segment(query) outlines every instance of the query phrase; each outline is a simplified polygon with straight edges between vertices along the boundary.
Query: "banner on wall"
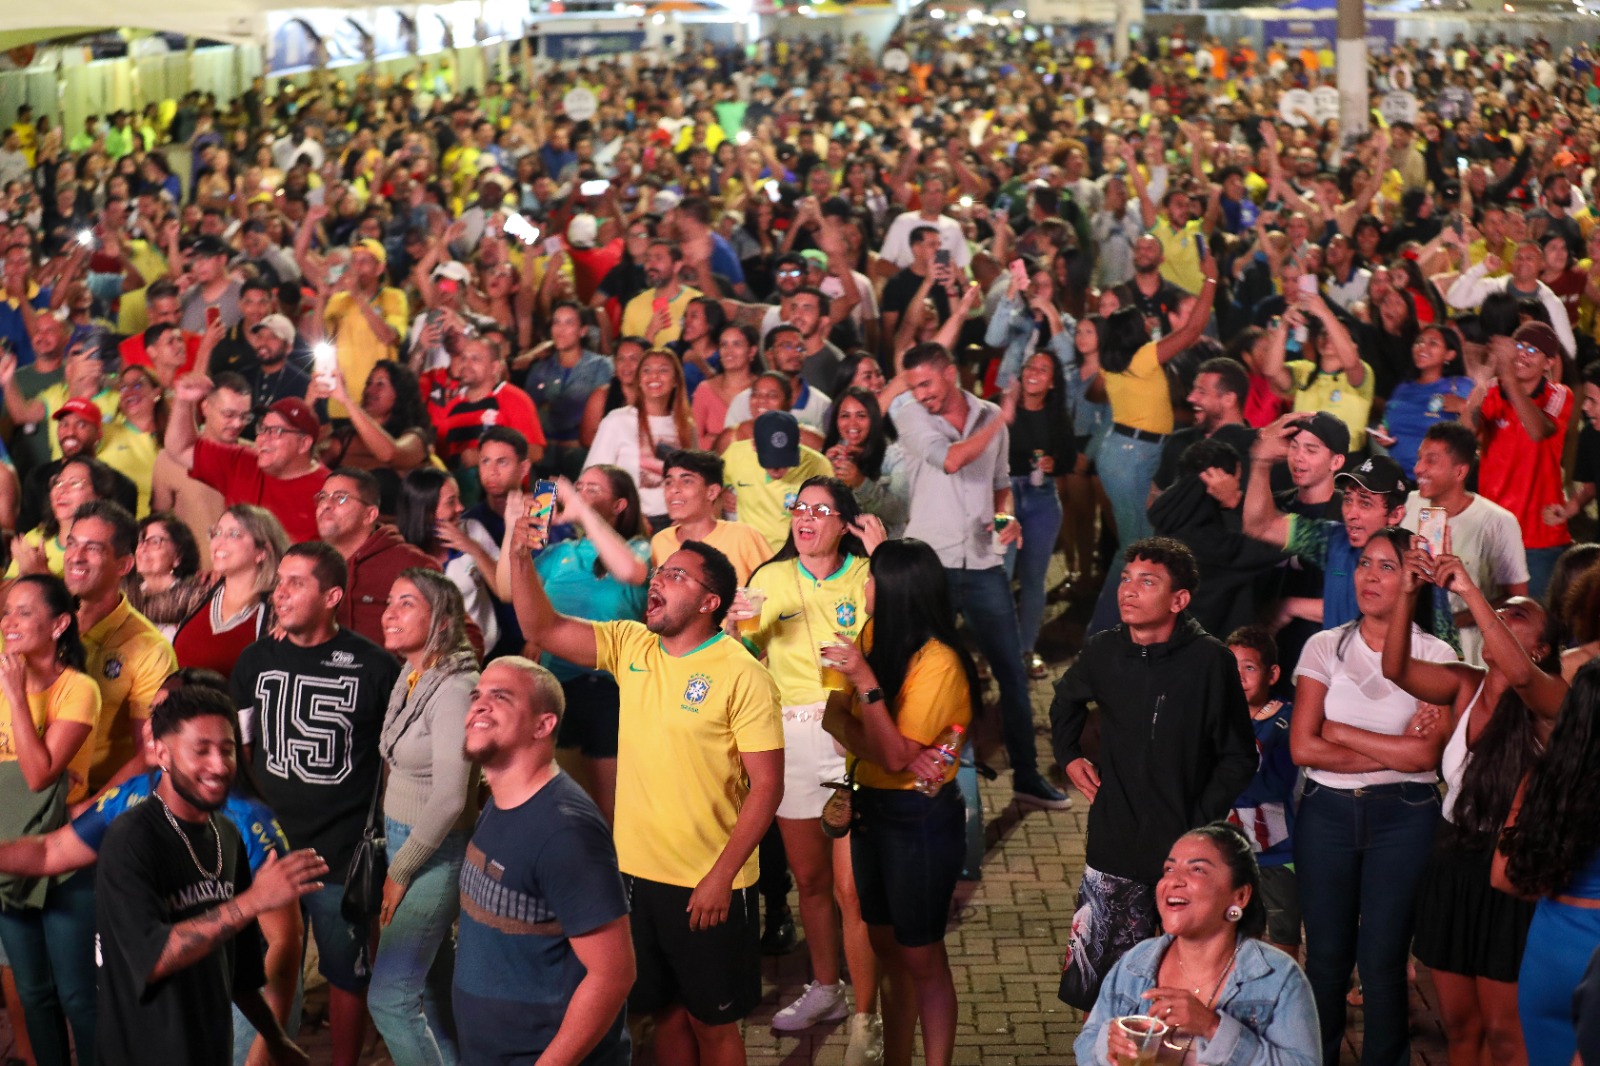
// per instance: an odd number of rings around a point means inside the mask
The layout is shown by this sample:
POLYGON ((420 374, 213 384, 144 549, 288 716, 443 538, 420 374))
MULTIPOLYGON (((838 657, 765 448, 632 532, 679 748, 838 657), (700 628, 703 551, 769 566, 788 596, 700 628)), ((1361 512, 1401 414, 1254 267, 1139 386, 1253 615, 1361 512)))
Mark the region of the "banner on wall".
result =
MULTIPOLYGON (((1308 48, 1315 50, 1333 50, 1337 39, 1337 25, 1336 18, 1318 18, 1300 19, 1268 19, 1261 22, 1262 41, 1266 44, 1281 42, 1285 47, 1296 51, 1308 48)), ((1395 24, 1393 20, 1374 20, 1367 21, 1366 36, 1368 51, 1374 54, 1384 54, 1394 47, 1395 39, 1395 24)))

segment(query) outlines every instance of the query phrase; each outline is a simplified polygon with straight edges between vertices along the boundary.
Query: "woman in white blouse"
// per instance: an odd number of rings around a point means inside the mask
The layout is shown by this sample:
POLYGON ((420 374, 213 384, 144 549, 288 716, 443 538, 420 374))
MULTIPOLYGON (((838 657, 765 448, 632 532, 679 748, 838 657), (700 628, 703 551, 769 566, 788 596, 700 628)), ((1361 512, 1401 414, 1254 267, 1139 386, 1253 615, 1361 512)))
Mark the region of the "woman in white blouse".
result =
POLYGON ((612 410, 601 422, 586 458, 586 465, 613 464, 630 474, 638 488, 642 507, 654 531, 668 526, 663 487, 663 459, 673 451, 697 446, 698 437, 691 411, 681 363, 674 353, 657 348, 644 354, 638 368, 638 404, 612 410))
MULTIPOLYGON (((1355 582, 1361 615, 1355 622, 1317 634, 1307 643, 1298 663, 1290 745, 1295 763, 1306 770, 1306 784, 1295 827, 1295 861, 1305 930, 1306 966, 1318 1009, 1325 1061, 1337 1062, 1345 1024, 1346 995, 1353 970, 1358 964, 1364 998, 1364 1064, 1409 1061, 1407 962, 1412 934, 1414 900, 1429 855, 1441 806, 1436 777, 1446 733, 1437 709, 1420 703, 1383 676, 1382 649, 1390 626, 1410 626, 1413 658, 1436 662, 1455 661, 1452 647, 1415 625, 1405 591, 1404 553, 1413 543, 1410 531, 1392 527, 1373 535, 1358 561, 1355 582)), ((1432 597, 1420 596, 1418 614, 1431 621, 1432 597)))

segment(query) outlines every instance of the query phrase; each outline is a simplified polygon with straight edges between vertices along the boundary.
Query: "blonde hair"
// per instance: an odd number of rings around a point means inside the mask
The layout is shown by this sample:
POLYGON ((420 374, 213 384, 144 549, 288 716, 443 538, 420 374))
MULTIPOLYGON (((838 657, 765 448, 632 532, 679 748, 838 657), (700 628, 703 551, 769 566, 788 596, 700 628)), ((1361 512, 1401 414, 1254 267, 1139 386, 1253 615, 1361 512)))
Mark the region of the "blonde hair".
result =
POLYGON ((275 583, 278 565, 290 545, 288 537, 278 518, 268 510, 257 505, 240 503, 227 508, 223 513, 234 518, 253 541, 256 548, 266 554, 257 567, 255 591, 263 595, 270 593, 275 583))

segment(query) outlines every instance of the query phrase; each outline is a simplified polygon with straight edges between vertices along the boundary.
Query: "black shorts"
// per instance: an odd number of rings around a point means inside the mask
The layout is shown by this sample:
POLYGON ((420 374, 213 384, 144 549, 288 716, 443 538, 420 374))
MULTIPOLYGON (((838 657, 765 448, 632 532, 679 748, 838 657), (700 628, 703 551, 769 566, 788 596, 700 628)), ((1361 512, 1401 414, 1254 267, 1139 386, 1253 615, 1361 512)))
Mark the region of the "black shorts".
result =
POLYGON ((759 894, 754 886, 733 890, 727 921, 708 930, 690 931, 687 909, 692 889, 629 876, 631 934, 636 955, 637 975, 627 1004, 631 1015, 652 1014, 680 1004, 698 1021, 709 1026, 733 1023, 745 1018, 761 1001, 759 894))
POLYGON ((617 758, 620 704, 619 689, 614 679, 608 674, 587 674, 561 683, 565 698, 565 709, 558 731, 557 746, 563 748, 577 748, 584 757, 597 758, 617 758))
POLYGON ((966 809, 960 789, 953 781, 931 798, 918 792, 859 788, 854 794, 857 817, 850 834, 851 854, 862 918, 868 925, 891 926, 897 945, 917 948, 942 941, 948 924, 952 899, 966 856, 965 827, 966 809))
POLYGON ((1297 884, 1294 871, 1287 865, 1261 867, 1259 871, 1260 895, 1266 910, 1266 937, 1273 944, 1296 946, 1301 944, 1302 923, 1297 884))

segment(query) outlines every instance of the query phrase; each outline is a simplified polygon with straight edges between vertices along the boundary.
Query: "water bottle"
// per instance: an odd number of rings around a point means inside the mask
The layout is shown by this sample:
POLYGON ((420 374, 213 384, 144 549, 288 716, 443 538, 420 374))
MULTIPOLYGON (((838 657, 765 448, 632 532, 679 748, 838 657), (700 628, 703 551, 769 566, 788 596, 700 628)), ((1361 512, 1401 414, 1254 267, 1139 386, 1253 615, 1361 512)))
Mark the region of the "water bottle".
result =
MULTIPOLYGON (((958 760, 965 738, 966 727, 958 724, 953 724, 940 733, 931 746, 940 755, 946 769, 958 760)), ((944 786, 944 775, 942 771, 940 776, 934 780, 919 779, 914 786, 918 792, 930 796, 936 795, 944 786)))

